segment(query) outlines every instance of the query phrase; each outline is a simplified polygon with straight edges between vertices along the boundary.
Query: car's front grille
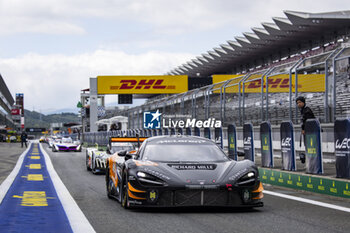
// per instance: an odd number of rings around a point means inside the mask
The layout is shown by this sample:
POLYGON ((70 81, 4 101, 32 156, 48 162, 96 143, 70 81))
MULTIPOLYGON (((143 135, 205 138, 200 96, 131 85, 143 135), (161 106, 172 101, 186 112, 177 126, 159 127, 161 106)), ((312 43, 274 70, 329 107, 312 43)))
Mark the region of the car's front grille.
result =
MULTIPOLYGON (((174 191, 166 191, 161 193, 158 200, 158 205, 161 206, 223 206, 233 204, 231 197, 229 201, 229 194, 227 190, 178 190, 174 191)), ((232 193, 230 196, 234 195, 232 193)))

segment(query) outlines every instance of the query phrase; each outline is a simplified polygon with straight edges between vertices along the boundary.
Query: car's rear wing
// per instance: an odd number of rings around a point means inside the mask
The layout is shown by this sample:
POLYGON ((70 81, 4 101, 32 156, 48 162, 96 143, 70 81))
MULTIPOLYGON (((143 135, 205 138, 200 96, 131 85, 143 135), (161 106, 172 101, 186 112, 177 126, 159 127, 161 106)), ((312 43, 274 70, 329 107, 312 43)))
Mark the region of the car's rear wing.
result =
POLYGON ((142 142, 147 139, 146 137, 142 137, 136 138, 138 137, 111 137, 110 140, 110 142, 142 142))

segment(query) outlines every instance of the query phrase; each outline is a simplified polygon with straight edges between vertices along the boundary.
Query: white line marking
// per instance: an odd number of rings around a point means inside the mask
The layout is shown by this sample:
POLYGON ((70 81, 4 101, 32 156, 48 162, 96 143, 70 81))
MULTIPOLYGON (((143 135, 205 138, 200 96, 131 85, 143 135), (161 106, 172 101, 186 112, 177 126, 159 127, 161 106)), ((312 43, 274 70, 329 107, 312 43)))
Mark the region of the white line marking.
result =
POLYGON ((350 208, 348 208, 336 205, 326 203, 312 200, 304 198, 298 197, 293 196, 279 193, 266 190, 264 190, 263 193, 266 194, 276 196, 283 198, 289 199, 306 203, 323 207, 333 209, 350 213, 350 208))
POLYGON ((29 142, 27 149, 21 154, 13 170, 3 182, 0 186, 0 204, 1 204, 8 191, 18 174, 23 163, 24 158, 27 153, 31 147, 31 143, 29 142))
POLYGON ((72 228, 73 232, 78 233, 94 233, 95 231, 75 201, 72 197, 67 189, 59 177, 55 170, 53 166, 50 158, 46 151, 45 151, 40 143, 40 148, 45 158, 46 166, 59 198, 61 202, 66 214, 72 228))

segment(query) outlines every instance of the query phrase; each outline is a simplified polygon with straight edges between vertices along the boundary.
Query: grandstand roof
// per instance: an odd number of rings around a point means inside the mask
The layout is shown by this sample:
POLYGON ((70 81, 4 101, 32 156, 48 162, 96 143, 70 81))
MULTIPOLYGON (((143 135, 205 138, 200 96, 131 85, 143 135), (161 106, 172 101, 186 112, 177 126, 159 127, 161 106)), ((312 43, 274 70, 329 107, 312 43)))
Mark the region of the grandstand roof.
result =
POLYGON ((203 76, 209 76, 213 74, 232 73, 236 73, 243 72, 255 67, 270 64, 275 60, 279 60, 284 57, 288 57, 331 42, 334 42, 343 37, 350 35, 350 11, 346 11, 319 13, 310 13, 291 11, 283 11, 287 18, 273 17, 273 23, 262 23, 262 27, 257 27, 251 28, 252 32, 246 32, 241 36, 237 36, 232 40, 228 40, 226 44, 221 44, 220 47, 214 48, 167 73, 173 75, 187 75, 194 77, 198 75, 203 76))

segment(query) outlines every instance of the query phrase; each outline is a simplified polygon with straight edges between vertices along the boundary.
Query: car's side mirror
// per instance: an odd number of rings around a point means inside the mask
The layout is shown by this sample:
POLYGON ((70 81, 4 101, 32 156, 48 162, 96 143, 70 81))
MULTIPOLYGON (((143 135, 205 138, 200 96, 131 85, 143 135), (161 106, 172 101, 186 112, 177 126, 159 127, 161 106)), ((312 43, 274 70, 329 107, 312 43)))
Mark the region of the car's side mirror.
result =
POLYGON ((125 150, 118 152, 118 156, 125 157, 127 153, 127 151, 125 150))
POLYGON ((133 154, 127 153, 125 156, 125 161, 131 159, 133 156, 133 154))

